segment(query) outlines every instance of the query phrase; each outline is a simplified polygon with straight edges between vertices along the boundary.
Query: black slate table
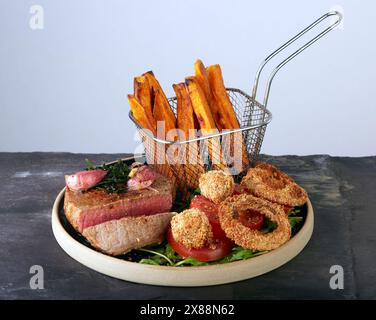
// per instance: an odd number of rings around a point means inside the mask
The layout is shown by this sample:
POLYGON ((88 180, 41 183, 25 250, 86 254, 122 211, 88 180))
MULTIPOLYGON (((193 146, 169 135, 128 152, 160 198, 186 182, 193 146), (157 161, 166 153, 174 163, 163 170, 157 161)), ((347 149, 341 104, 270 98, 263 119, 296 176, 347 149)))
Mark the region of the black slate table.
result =
POLYGON ((64 173, 82 170, 85 157, 97 164, 127 156, 118 154, 22 153, 0 153, 0 299, 313 299, 343 299, 376 298, 376 157, 349 158, 321 155, 300 157, 296 156, 262 156, 265 160, 278 166, 294 177, 308 191, 315 210, 315 226, 312 239, 302 253, 285 265, 271 272, 253 279, 225 285, 197 288, 176 288, 141 285, 111 278, 88 269, 65 254, 55 240, 51 228, 51 208, 57 194, 64 185, 64 173), (31 290, 29 283, 31 278, 30 267, 34 265, 41 265, 44 270, 44 289, 31 290), (344 271, 344 289, 332 290, 329 285, 331 275, 329 271, 332 265, 340 265, 344 271))

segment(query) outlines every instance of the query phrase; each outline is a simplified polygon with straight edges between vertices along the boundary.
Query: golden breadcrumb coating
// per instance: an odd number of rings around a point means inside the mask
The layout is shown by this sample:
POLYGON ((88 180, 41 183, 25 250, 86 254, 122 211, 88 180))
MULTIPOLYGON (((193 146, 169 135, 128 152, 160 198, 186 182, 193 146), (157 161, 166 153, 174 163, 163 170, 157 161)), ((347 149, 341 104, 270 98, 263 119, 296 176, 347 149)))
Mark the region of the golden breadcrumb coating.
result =
POLYGON ((218 204, 233 194, 235 186, 234 180, 232 176, 226 174, 220 170, 215 170, 207 172, 201 175, 199 179, 199 187, 202 195, 211 200, 215 203, 218 204))
POLYGON ((228 238, 232 239, 236 244, 244 248, 259 251, 276 249, 289 240, 291 236, 291 227, 286 214, 281 206, 263 199, 257 198, 251 195, 242 194, 234 196, 228 198, 221 204, 218 212, 221 226, 228 238), (255 210, 266 216, 272 221, 277 223, 277 228, 268 233, 263 233, 258 230, 253 230, 245 226, 238 220, 239 212, 247 210, 248 209, 255 210))
POLYGON ((279 204, 293 207, 305 204, 308 200, 308 196, 306 192, 303 188, 296 184, 294 180, 289 176, 270 164, 260 163, 254 168, 249 169, 246 176, 241 180, 241 185, 247 188, 253 195, 279 204))
POLYGON ((188 209, 174 216, 171 221, 171 229, 173 237, 176 241, 182 244, 189 249, 194 248, 201 248, 208 244, 213 235, 212 234, 212 229, 208 219, 205 213, 198 209, 192 208, 194 209, 188 209))

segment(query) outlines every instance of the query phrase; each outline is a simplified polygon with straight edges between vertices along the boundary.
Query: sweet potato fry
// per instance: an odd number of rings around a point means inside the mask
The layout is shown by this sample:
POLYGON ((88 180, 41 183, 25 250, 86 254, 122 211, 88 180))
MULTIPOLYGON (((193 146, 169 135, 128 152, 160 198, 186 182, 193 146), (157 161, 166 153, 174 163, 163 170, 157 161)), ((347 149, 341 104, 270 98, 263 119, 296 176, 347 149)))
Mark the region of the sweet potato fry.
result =
POLYGON ((173 86, 177 99, 177 127, 183 132, 185 136, 181 138, 185 140, 189 139, 188 138, 190 129, 198 129, 197 125, 195 121, 195 116, 194 112, 188 92, 185 83, 180 83, 178 84, 174 84, 173 86))
POLYGON ((199 59, 197 59, 194 64, 195 76, 199 84, 203 90, 205 94, 207 100, 210 106, 210 103, 212 98, 212 94, 211 89, 209 83, 208 77, 205 66, 204 66, 203 62, 199 59))
POLYGON ((158 126, 158 122, 163 121, 165 122, 165 131, 166 135, 168 134, 170 130, 176 129, 176 119, 174 114, 167 99, 166 100, 163 93, 159 90, 155 92, 154 102, 153 115, 158 126))
MULTIPOLYGON (((218 110, 217 111, 220 116, 218 120, 222 129, 239 129, 240 127, 235 111, 227 94, 224 83, 220 66, 218 64, 207 67, 207 71, 209 83, 213 94, 214 100, 218 110)), ((241 133, 235 133, 237 134, 232 134, 230 144, 230 155, 234 156, 235 152, 234 148, 235 144, 235 137, 241 139, 242 157, 242 170, 244 170, 248 167, 249 163, 246 146, 243 140, 242 141, 241 133)))
POLYGON ((138 101, 134 95, 128 94, 128 99, 133 116, 142 127, 148 129, 155 135, 156 135, 156 130, 155 121, 152 116, 152 115, 147 112, 146 111, 139 101, 138 101))
POLYGON ((191 101, 193 109, 196 115, 201 129, 203 133, 208 134, 212 133, 216 128, 215 122, 212 116, 212 114, 204 92, 201 88, 198 81, 196 77, 192 76, 186 78, 185 82, 191 101))
MULTIPOLYGON (((153 112, 152 116, 157 123, 157 132, 158 138, 163 139, 169 139, 168 135, 174 135, 174 131, 172 132, 170 131, 176 129, 176 119, 166 96, 161 86, 158 81, 155 77, 152 71, 150 71, 143 74, 148 81, 149 85, 151 89, 151 100, 153 104, 153 112), (158 122, 164 121, 165 128, 165 132, 160 132, 161 128, 158 127, 158 122)), ((172 170, 173 167, 175 171, 180 169, 179 165, 172 165, 170 166, 166 154, 167 156, 169 148, 170 147, 155 143, 155 157, 158 163, 154 166, 157 171, 162 174, 170 178, 174 176, 172 170)), ((178 137, 173 137, 176 139, 178 137)))
POLYGON ((167 98, 163 90, 158 81, 155 77, 152 71, 150 71, 143 74, 143 75, 147 80, 151 89, 151 101, 154 102, 153 108, 152 108, 155 121, 165 121, 165 128, 167 134, 169 130, 176 128, 176 119, 173 111, 172 110, 167 98))
MULTIPOLYGON (((181 132, 180 140, 188 140, 196 137, 193 129, 199 129, 199 125, 193 109, 189 94, 186 85, 182 83, 172 85, 177 98, 177 125, 181 132)), ((199 153, 199 144, 196 142, 190 142, 192 143, 182 144, 181 147, 185 154, 185 166, 184 164, 185 177, 188 187, 194 189, 198 187, 198 177, 200 174, 205 172, 204 165, 199 153)))
POLYGON ((239 123, 235 112, 230 100, 227 94, 224 83, 220 66, 217 64, 208 67, 207 69, 208 78, 211 90, 213 94, 214 100, 219 112, 216 116, 220 116, 217 121, 221 122, 221 129, 237 129, 241 127, 239 123))
POLYGON ((159 82, 154 75, 155 74, 151 71, 149 71, 143 74, 143 76, 145 76, 148 81, 150 87, 152 91, 152 103, 154 102, 153 99, 155 99, 155 94, 156 96, 157 91, 160 91, 164 99, 168 102, 168 100, 159 82))
POLYGON ((194 65, 195 75, 196 78, 200 86, 204 92, 217 128, 220 132, 224 129, 223 125, 222 116, 220 112, 219 108, 216 103, 210 86, 207 72, 205 67, 203 63, 200 59, 197 59, 194 65))
MULTIPOLYGON (((187 77, 185 81, 191 101, 193 109, 197 117, 200 127, 202 135, 208 135, 218 132, 208 103, 205 96, 204 92, 201 88, 198 82, 196 77, 192 76, 191 77, 187 77)), ((220 168, 225 167, 222 155, 220 142, 219 138, 210 138, 207 145, 209 156, 215 168, 220 168)))
POLYGON ((146 113, 147 112, 150 116, 152 114, 152 110, 154 103, 154 99, 152 89, 149 84, 149 82, 146 76, 142 75, 134 78, 134 95, 144 108, 146 113))

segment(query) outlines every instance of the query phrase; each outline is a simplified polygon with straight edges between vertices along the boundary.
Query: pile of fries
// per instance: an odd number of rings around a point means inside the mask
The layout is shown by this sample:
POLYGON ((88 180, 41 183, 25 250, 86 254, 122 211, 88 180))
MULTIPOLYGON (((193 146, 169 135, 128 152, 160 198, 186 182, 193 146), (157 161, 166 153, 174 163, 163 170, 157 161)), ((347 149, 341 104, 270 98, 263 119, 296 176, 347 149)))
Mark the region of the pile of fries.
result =
POLYGON ((249 168, 249 162, 246 147, 241 133, 234 133, 187 143, 183 141, 236 129, 240 129, 240 125, 235 111, 226 90, 223 79, 221 69, 218 64, 205 67, 201 60, 197 60, 194 65, 195 75, 186 77, 184 82, 172 85, 176 95, 176 111, 172 108, 161 86, 151 70, 134 79, 134 93, 127 95, 133 116, 143 130, 149 130, 152 136, 164 140, 178 142, 174 144, 167 144, 159 146, 150 151, 150 140, 149 147, 145 147, 149 163, 151 158, 159 160, 154 163, 157 170, 164 174, 175 177, 181 186, 191 188, 197 188, 199 175, 211 168, 225 170, 235 167, 233 163, 237 163, 235 175, 249 168))

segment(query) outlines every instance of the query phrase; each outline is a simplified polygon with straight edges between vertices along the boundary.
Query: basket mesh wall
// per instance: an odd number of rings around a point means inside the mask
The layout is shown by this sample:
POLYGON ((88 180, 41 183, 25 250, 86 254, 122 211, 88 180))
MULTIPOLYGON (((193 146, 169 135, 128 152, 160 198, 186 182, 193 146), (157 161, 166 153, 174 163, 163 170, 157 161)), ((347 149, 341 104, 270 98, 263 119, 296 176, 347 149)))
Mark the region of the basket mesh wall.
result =
MULTIPOLYGON (((262 125, 254 129, 244 130, 235 134, 224 134, 219 137, 204 140, 196 142, 182 143, 169 145, 155 141, 151 138, 137 125, 144 146, 147 162, 155 168, 157 172, 174 179, 184 194, 190 189, 194 189, 198 187, 198 179, 201 174, 211 169, 221 169, 230 170, 235 176, 235 178, 239 177, 242 171, 255 164, 259 155, 266 127, 266 122, 270 116, 260 104, 251 99, 251 97, 237 89, 227 89, 229 97, 236 113, 242 129, 249 126, 262 125), (239 171, 239 165, 235 169, 234 159, 237 159, 241 166, 239 171), (236 156, 236 150, 242 150, 240 158, 236 156)), ((172 98, 168 100, 174 112, 176 113, 176 99, 172 98)))

